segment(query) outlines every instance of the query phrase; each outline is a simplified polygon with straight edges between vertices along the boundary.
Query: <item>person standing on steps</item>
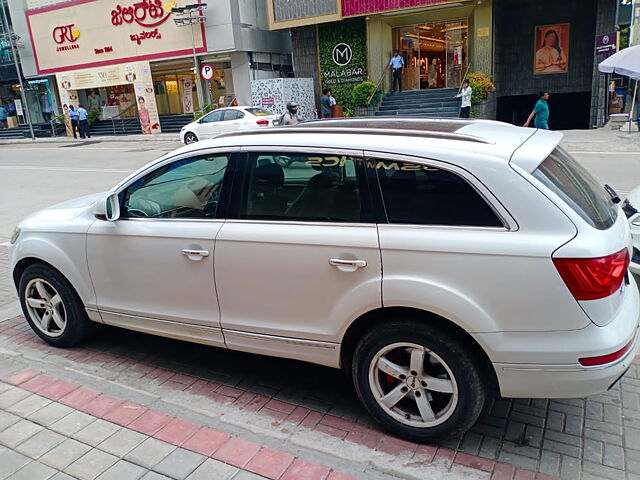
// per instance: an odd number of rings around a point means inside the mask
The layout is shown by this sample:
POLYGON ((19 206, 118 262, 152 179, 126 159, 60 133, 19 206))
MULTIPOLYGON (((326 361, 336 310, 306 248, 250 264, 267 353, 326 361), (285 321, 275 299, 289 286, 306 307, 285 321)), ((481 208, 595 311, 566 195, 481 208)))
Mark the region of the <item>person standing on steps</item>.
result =
POLYGON ((468 80, 465 79, 463 83, 462 88, 455 98, 462 98, 461 105, 460 114, 460 118, 469 118, 470 116, 472 89, 468 80))
POLYGON ((548 104, 549 96, 549 92, 541 92, 539 95, 539 99, 523 127, 528 127, 532 120, 534 121, 534 127, 540 129, 549 130, 548 119, 549 121, 550 112, 548 104))
POLYGON ((332 118, 331 105, 331 92, 329 88, 325 88, 323 91, 323 95, 321 98, 321 102, 322 118, 332 118))
POLYGON ((89 126, 88 121, 88 113, 86 109, 80 104, 77 111, 78 115, 78 125, 79 133, 81 138, 90 138, 89 126))
POLYGON ((71 121, 71 127, 74 139, 78 137, 77 136, 76 132, 80 123, 78 123, 79 117, 77 110, 75 110, 73 105, 69 105, 69 117, 71 121))
POLYGON ((392 69, 392 86, 391 93, 394 93, 396 90, 396 83, 397 85, 397 90, 402 93, 402 72, 404 65, 404 60, 399 54, 399 50, 395 49, 393 54, 387 66, 387 69, 392 69))

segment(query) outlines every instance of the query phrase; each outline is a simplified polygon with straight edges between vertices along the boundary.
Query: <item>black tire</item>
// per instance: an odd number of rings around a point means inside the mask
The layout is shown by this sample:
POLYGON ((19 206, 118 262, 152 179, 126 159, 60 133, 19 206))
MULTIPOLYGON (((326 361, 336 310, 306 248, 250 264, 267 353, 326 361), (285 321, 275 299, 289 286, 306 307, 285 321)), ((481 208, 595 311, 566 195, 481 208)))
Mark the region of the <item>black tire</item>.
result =
POLYGON ((32 264, 21 274, 19 285, 19 291, 20 301, 25 318, 36 334, 46 342, 53 346, 60 347, 71 347, 83 341, 93 331, 95 324, 88 317, 83 304, 76 291, 62 275, 54 269, 44 264, 32 264), (54 299, 57 292, 61 300, 56 307, 48 307, 38 308, 30 307, 27 302, 27 293, 43 298, 39 293, 36 285, 38 281, 54 299), (64 314, 64 328, 58 328, 55 321, 48 335, 41 326, 37 326, 36 322, 43 317, 42 312, 46 312, 55 308, 57 312, 64 314))
POLYGON ((437 438, 460 437, 474 424, 481 412, 486 398, 486 375, 479 358, 451 334, 434 326, 417 321, 404 321, 398 320, 376 327, 365 334, 355 349, 352 364, 352 374, 357 393, 368 412, 387 430, 396 435, 411 441, 422 442, 437 438), (421 357, 424 374, 412 375, 411 359, 415 350, 417 363, 421 357), (392 391, 396 391, 396 397, 406 391, 399 401, 390 407, 384 407, 377 399, 389 395, 387 402, 394 403, 395 398, 391 401, 392 391), (392 376, 378 368, 392 358, 391 364, 398 367, 392 376), (425 399, 429 406, 428 410, 435 414, 432 421, 426 422, 418 404, 424 409, 425 399), (434 389, 457 391, 457 401, 454 394, 422 387, 430 383, 434 389), (383 351, 385 360, 381 362, 379 356, 383 351), (397 373, 407 373, 404 379, 397 373), (409 348, 407 344, 414 345, 418 348, 409 348))
POLYGON ((197 137, 194 133, 190 132, 189 132, 185 134, 184 139, 186 145, 198 142, 198 138, 197 137))

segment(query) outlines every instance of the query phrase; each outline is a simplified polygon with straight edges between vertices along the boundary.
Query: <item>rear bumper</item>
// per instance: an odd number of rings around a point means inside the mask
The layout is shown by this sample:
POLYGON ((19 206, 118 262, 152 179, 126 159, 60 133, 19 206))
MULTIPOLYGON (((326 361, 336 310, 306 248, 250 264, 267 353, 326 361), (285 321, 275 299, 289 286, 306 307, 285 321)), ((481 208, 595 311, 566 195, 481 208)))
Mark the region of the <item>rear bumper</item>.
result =
POLYGON ((603 327, 592 324, 580 330, 549 332, 509 332, 473 335, 484 347, 493 363, 502 396, 525 398, 577 398, 605 392, 622 376, 631 365, 639 349, 640 296, 635 282, 631 280, 621 307, 612 321, 603 327), (603 365, 584 367, 578 362, 579 358, 607 355, 619 351, 632 340, 634 345, 621 357, 603 365))

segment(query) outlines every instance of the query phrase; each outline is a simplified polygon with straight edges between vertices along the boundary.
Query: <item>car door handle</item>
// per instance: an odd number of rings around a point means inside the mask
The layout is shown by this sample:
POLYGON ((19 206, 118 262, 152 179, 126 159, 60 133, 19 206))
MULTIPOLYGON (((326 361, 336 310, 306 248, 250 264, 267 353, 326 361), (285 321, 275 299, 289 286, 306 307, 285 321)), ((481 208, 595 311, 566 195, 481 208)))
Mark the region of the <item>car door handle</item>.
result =
POLYGON ((205 250, 185 249, 181 249, 182 255, 186 256, 191 259, 195 260, 199 260, 205 257, 209 256, 209 251, 205 250))
POLYGON ((330 265, 335 266, 344 271, 355 271, 356 269, 366 267, 367 262, 363 260, 357 260, 335 259, 330 259, 329 261, 330 265))

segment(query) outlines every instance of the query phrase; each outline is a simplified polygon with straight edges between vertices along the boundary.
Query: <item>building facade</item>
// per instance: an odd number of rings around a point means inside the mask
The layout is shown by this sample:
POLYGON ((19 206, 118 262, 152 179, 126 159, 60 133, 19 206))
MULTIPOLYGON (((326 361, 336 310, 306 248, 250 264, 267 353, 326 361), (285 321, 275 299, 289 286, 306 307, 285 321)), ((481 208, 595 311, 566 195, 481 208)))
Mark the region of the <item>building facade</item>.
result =
POLYGON ((60 114, 64 106, 81 104, 91 110, 100 110, 102 118, 134 116, 139 115, 144 133, 160 132, 158 117, 162 115, 193 114, 207 104, 214 107, 228 104, 235 98, 239 104, 251 103, 250 80, 286 76, 291 72, 290 41, 287 33, 268 31, 264 3, 259 0, 231 0, 211 2, 194 10, 194 16, 204 16, 204 23, 189 23, 178 19, 185 17, 171 9, 184 6, 185 1, 165 0, 75 0, 62 2, 54 0, 8 0, 15 30, 25 43, 20 60, 25 77, 40 89, 40 105, 45 105, 45 91, 51 99, 50 111, 60 114), (205 76, 200 73, 206 65, 205 76))
POLYGON ((490 97, 485 113, 488 117, 519 124, 524 123, 541 89, 551 92, 552 128, 587 128, 602 124, 606 102, 605 77, 597 73, 597 63, 604 58, 594 54, 595 35, 616 32, 616 0, 439 0, 267 0, 270 28, 291 30, 295 76, 314 77, 317 93, 327 86, 338 92, 337 100, 343 102, 355 84, 363 78, 380 83, 384 92, 390 89, 390 74, 384 71, 395 48, 404 58, 403 90, 458 88, 467 72, 482 72, 493 79, 497 89, 490 97), (345 65, 346 55, 352 60, 345 65))

